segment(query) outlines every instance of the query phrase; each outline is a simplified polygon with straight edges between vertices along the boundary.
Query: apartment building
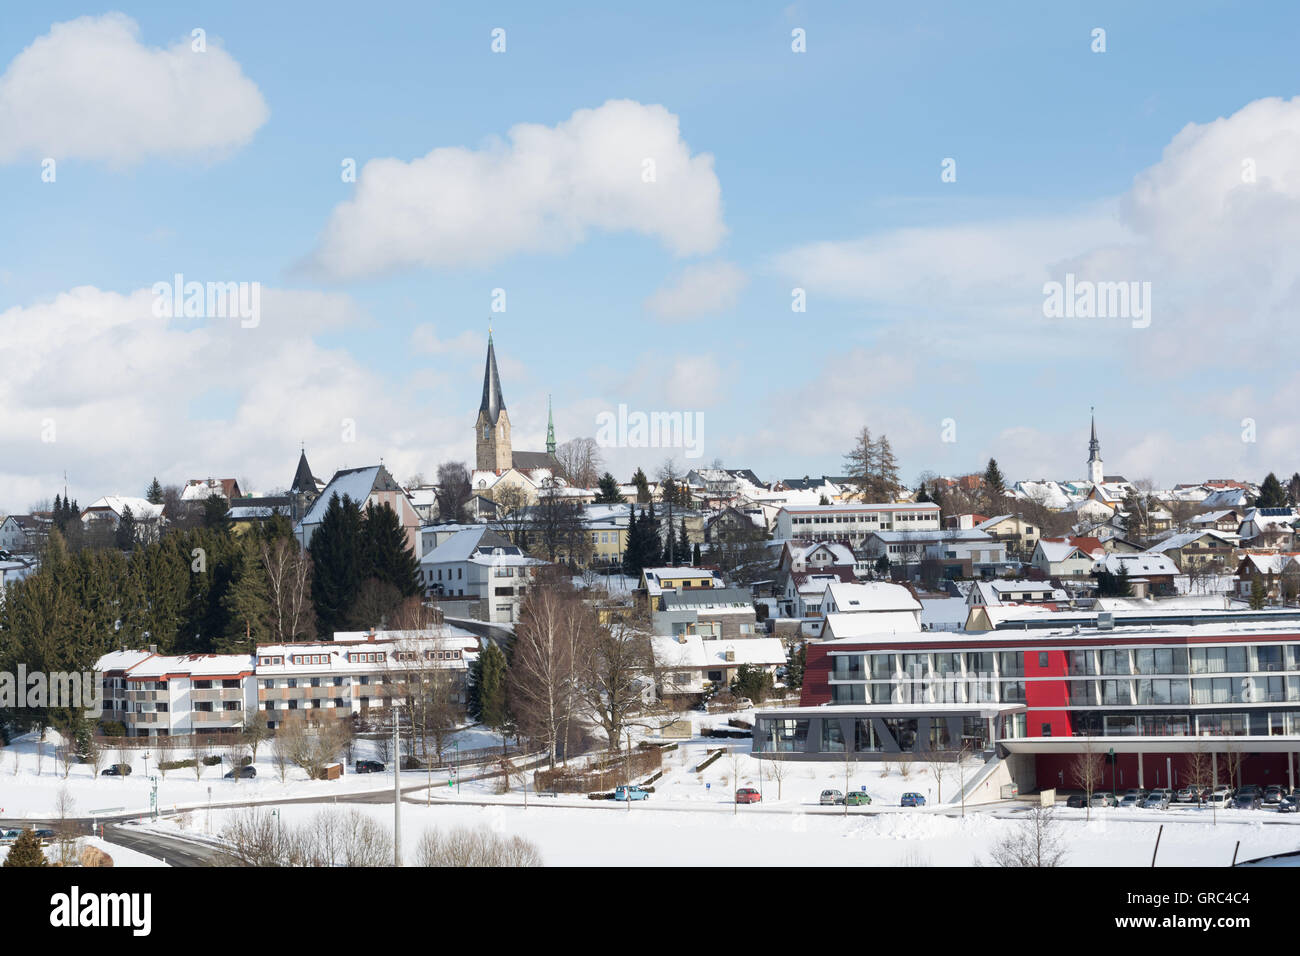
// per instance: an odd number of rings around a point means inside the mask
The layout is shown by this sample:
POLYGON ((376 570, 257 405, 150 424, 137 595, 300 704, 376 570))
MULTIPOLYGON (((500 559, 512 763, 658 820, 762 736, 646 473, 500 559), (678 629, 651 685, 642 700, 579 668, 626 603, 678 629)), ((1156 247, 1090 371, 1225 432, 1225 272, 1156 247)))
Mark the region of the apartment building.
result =
POLYGON ((826 505, 789 505, 779 510, 776 521, 776 538, 781 539, 795 538, 816 541, 847 541, 854 547, 860 546, 869 534, 877 532, 938 530, 940 526, 940 507, 932 503, 892 504, 841 504, 826 505))

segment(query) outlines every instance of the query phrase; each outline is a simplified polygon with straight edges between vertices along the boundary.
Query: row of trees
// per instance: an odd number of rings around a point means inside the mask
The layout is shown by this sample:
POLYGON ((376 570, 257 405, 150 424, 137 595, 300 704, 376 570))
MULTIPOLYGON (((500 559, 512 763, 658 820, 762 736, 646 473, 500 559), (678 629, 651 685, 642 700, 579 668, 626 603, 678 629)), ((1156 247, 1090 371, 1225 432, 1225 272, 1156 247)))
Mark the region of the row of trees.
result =
POLYGON ((604 623, 597 610, 574 589, 569 578, 555 569, 544 569, 522 603, 514 640, 505 652, 492 643, 486 647, 471 671, 471 714, 490 728, 506 734, 522 734, 546 749, 551 767, 575 749, 584 749, 586 728, 600 727, 608 747, 616 749, 625 729, 636 720, 651 718, 646 692, 656 673, 647 622, 634 615, 604 623))

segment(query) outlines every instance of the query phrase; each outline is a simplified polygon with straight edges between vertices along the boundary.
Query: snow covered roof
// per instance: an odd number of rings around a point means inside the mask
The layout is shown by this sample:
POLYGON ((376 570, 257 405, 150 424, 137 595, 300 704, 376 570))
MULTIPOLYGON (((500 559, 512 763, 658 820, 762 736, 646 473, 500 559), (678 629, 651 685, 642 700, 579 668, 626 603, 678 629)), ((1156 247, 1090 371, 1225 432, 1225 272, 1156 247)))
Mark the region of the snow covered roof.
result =
POLYGON ((195 654, 174 656, 150 655, 127 672, 127 679, 159 679, 171 676, 185 676, 194 678, 215 677, 230 677, 250 675, 254 672, 255 657, 245 654, 210 655, 195 654))
POLYGON ((1172 550, 1179 549, 1193 542, 1205 537, 1212 537, 1225 546, 1231 547, 1233 542, 1220 532, 1210 529, 1174 533, 1148 549, 1149 552, 1162 554, 1172 550))
POLYGON ((852 583, 835 582, 828 586, 828 593, 838 612, 849 614, 872 612, 902 611, 913 612, 921 610, 922 604, 907 588, 897 584, 882 582, 852 583))
POLYGON ((927 502, 923 503, 837 503, 825 505, 787 505, 783 510, 793 513, 830 513, 853 512, 894 511, 896 510, 939 512, 940 508, 937 504, 927 502))
POLYGON ((421 558, 421 564, 430 564, 467 561, 482 547, 489 548, 505 548, 512 549, 507 553, 520 554, 520 549, 513 545, 503 536, 490 530, 487 526, 479 525, 457 532, 449 537, 421 558))
POLYGON ((871 613, 855 613, 833 612, 825 615, 825 626, 823 634, 828 639, 841 639, 859 637, 872 634, 920 632, 920 624, 915 613, 911 611, 887 610, 871 613))
POLYGON ((663 595, 664 609, 707 608, 737 608, 753 610, 753 600, 751 592, 746 588, 689 589, 675 592, 671 591, 663 595))
POLYGON ((374 490, 401 490, 388 474, 383 465, 376 465, 337 472, 301 521, 299 525, 313 525, 321 522, 334 494, 341 498, 348 497, 363 508, 374 490))
POLYGON ((105 654, 99 658, 94 667, 95 671, 103 673, 128 670, 152 656, 152 652, 141 650, 128 650, 124 649, 105 654))
POLYGON ((1150 552, 1132 553, 1111 552, 1094 563, 1094 571, 1106 571, 1112 574, 1119 574, 1122 568, 1130 578, 1150 576, 1178 575, 1180 573, 1176 565, 1164 554, 1150 552))
POLYGON ((150 503, 146 499, 126 496, 111 495, 102 497, 83 510, 82 519, 94 516, 87 513, 110 511, 120 519, 126 508, 130 508, 133 517, 138 520, 154 520, 162 517, 163 505, 150 503))
POLYGON ((692 668, 704 668, 748 664, 752 666, 778 666, 786 663, 787 658, 783 642, 777 638, 745 638, 734 640, 705 640, 699 635, 683 635, 679 637, 653 637, 652 644, 655 661, 659 667, 692 668))

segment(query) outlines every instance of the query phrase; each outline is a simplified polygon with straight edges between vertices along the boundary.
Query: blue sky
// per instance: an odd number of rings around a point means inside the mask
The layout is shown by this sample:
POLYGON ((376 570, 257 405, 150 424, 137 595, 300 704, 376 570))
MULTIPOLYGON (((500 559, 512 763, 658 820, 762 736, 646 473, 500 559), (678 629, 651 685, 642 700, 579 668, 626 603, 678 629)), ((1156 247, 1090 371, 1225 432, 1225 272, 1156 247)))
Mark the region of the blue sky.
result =
MULTIPOLYGON (((148 481, 235 474, 266 490, 288 483, 301 440, 318 474, 384 457, 401 479, 471 455, 491 290, 506 289, 508 310, 492 319, 517 448, 541 448, 549 392, 559 439, 595 435, 595 415, 618 406, 702 414, 703 456, 766 478, 834 472, 860 426, 891 435, 909 482, 923 469, 960 474, 995 456, 1012 477, 1082 477, 1089 405, 1096 405, 1107 472, 1166 483, 1297 469, 1289 364, 1274 344, 1290 318, 1300 174, 1293 65, 1298 16, 1289 4, 1179 4, 904 4, 273 4, 226 2, 93 7, 59 2, 6 8, 0 45, 0 335, 21 341, 4 394, 10 412, 0 431, 0 513, 53 494, 65 469, 78 499, 141 492, 148 481), (336 217, 381 159, 411 164, 437 148, 462 148, 474 164, 502 149, 535 159, 511 133, 519 123, 554 129, 611 101, 631 101, 630 114, 608 127, 634 139, 657 105, 677 122, 677 145, 695 164, 686 189, 667 176, 652 205, 613 190, 616 224, 602 225, 606 194, 586 198, 584 222, 551 224, 516 242, 519 223, 482 195, 457 227, 388 231, 395 207, 382 204, 364 230, 336 217), (135 76, 110 55, 95 84, 113 91, 93 111, 129 159, 70 135, 91 108, 64 89, 43 90, 21 58, 56 25, 90 16, 47 54, 94 63, 106 14, 131 20, 141 56, 185 46, 197 26, 231 69, 204 81, 236 111, 214 133, 189 90, 135 76), (210 319, 161 327, 134 318, 152 285, 177 273, 202 281, 250 281, 284 293, 256 329, 210 319), (1153 323, 1044 319, 1042 282, 1066 273, 1153 283, 1153 323), (672 314, 657 313, 651 298, 695 268, 717 295, 679 294, 672 314), (320 266, 327 250, 398 250, 361 270, 320 266), (1249 196, 1236 189, 1238 157, 1260 162, 1249 196), (343 159, 355 158, 362 183, 341 182, 343 159), (957 160, 957 182, 939 181, 943 158, 957 160), (807 312, 791 312, 792 288, 807 290, 807 312), (41 182, 42 158, 57 160, 56 182, 41 182), (793 29, 806 30, 807 53, 791 52, 793 29), (506 52, 492 53, 490 32, 506 30, 506 52), (356 421, 356 442, 341 439, 341 418, 356 421), (1106 30, 1106 52, 1090 50, 1095 27, 1106 30), (240 125, 260 97, 266 118, 240 125), (957 442, 940 439, 947 418, 956 421, 957 442)), ((615 472, 657 468, 670 450, 607 448, 615 472)), ((584 182, 598 135, 553 147, 584 182)), ((563 219, 564 197, 521 188, 541 218, 563 219)))

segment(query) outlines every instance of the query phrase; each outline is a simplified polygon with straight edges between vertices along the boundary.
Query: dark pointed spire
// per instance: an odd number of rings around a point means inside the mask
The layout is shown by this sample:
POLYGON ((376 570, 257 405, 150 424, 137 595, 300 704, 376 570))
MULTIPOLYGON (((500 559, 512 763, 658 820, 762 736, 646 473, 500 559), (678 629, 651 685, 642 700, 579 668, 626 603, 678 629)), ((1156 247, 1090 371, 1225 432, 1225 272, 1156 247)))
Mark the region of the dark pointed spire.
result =
POLYGON ((1097 436, 1095 424, 1095 409, 1089 409, 1092 416, 1091 435, 1089 446, 1089 460, 1100 460, 1099 449, 1099 442, 1097 436))
POLYGON ((300 458, 290 490, 295 493, 308 493, 315 494, 317 490, 317 485, 306 458, 304 448, 300 453, 300 458))
POLYGON ((490 329, 480 412, 486 412, 490 423, 495 425, 499 419, 500 413, 505 407, 501 391, 499 376, 496 362, 491 330, 490 329))

